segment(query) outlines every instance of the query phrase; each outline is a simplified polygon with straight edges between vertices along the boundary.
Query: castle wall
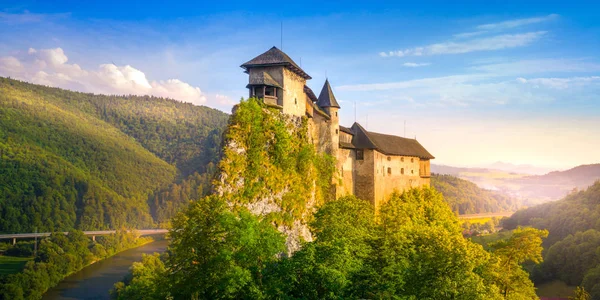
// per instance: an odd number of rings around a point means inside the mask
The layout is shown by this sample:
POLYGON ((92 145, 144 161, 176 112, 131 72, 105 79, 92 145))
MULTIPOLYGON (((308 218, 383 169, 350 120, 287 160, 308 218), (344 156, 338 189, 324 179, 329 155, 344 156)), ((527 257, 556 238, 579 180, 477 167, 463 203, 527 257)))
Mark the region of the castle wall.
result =
POLYGON ((348 195, 354 195, 355 193, 354 187, 355 175, 355 171, 354 167, 355 163, 355 152, 353 149, 349 149, 339 148, 337 156, 337 167, 339 179, 336 183, 337 186, 336 191, 336 198, 348 195))
MULTIPOLYGON (((306 83, 306 80, 300 76, 286 68, 279 67, 283 70, 283 89, 284 87, 283 96, 283 113, 299 116, 304 116, 306 111, 306 95, 304 92, 304 87, 306 83)), ((277 80, 276 78, 273 79, 277 80)))
MULTIPOLYGON (((372 175, 375 173, 374 158, 375 150, 365 149, 361 151, 363 151, 363 159, 359 161, 358 156, 355 161, 355 165, 354 186, 355 194, 358 198, 366 200, 371 202, 375 207, 375 180, 376 176, 372 175)), ((374 208, 378 209, 377 207, 374 208)))
POLYGON ((375 177, 374 197, 377 209, 383 203, 387 201, 394 191, 402 192, 408 189, 425 185, 429 186, 429 178, 421 178, 421 168, 428 167, 428 161, 422 163, 418 157, 398 156, 391 156, 375 151, 374 159, 375 177))
POLYGON ((313 139, 313 144, 315 145, 318 152, 331 154, 332 148, 332 142, 330 126, 331 121, 320 113, 315 110, 313 114, 312 123, 311 128, 311 132, 313 139))

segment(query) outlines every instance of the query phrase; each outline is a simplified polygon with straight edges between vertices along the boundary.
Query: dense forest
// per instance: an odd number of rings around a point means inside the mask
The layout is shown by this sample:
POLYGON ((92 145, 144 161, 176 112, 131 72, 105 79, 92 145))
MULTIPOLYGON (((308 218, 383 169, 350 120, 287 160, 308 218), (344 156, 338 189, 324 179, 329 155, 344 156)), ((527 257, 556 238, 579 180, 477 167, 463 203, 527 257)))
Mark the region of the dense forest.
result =
POLYGON ((516 199, 501 193, 480 188, 475 184, 469 181, 450 175, 446 175, 432 174, 431 181, 431 185, 437 190, 443 194, 446 201, 450 206, 453 211, 459 214, 472 214, 496 212, 513 211, 518 208, 519 203, 516 199))
POLYGON ((227 123, 228 115, 216 110, 168 99, 152 97, 95 95, 36 85, 0 77, 0 175, 0 232, 66 231, 75 228, 83 230, 128 227, 149 227, 168 220, 192 199, 198 199, 208 192, 217 161, 222 132, 227 123))
POLYGON ((305 119, 282 115, 254 98, 242 102, 232 117, 228 130, 215 193, 192 203, 173 219, 168 251, 162 255, 146 255, 141 263, 133 264, 131 277, 115 286, 112 297, 120 299, 439 299, 535 299, 535 288, 521 264, 527 261, 537 263, 541 260, 542 240, 548 234, 544 230, 518 228, 508 237, 492 245, 489 251, 463 237, 458 219, 446 203, 441 193, 432 188, 418 188, 392 195, 377 214, 369 202, 351 196, 333 199, 327 197, 328 183, 332 182, 332 163, 327 155, 316 155, 312 146, 308 147, 305 119), (303 239, 298 247, 293 247, 294 236, 303 239), (309 233, 298 236, 296 229, 309 233))
POLYGON ((516 212, 512 217, 504 222, 505 228, 514 228, 518 226, 530 226, 541 229, 547 229, 550 233, 544 244, 544 262, 533 270, 532 276, 533 280, 540 283, 556 279, 562 280, 570 285, 581 285, 591 294, 593 299, 600 299, 600 180, 586 190, 573 192, 561 200, 540 205, 516 212))

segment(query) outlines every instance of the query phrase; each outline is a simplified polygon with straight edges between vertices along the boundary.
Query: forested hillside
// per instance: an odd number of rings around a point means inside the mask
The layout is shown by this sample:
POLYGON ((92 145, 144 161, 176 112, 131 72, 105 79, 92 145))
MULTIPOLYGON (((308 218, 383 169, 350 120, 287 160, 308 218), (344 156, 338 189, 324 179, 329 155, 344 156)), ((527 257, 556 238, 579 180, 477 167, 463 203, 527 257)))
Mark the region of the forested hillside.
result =
POLYGON ((551 280, 559 279, 571 285, 583 285, 587 291, 591 292, 593 299, 600 299, 600 180, 584 191, 573 192, 561 200, 540 205, 516 212, 513 216, 504 223, 505 227, 510 229, 520 225, 525 226, 531 226, 541 229, 547 229, 549 233, 548 239, 544 242, 545 250, 544 263, 537 268, 533 274, 533 279, 539 283, 551 280))
POLYGON ((515 211, 518 207, 518 201, 511 197, 498 192, 493 191, 480 188, 475 184, 469 181, 450 175, 445 175, 433 174, 431 178, 431 183, 433 187, 444 195, 446 201, 454 212, 461 214, 471 214, 497 212, 510 211, 515 211))
POLYGON ((229 116, 216 110, 167 99, 151 97, 94 95, 41 86, 0 77, 0 232, 18 232, 64 230, 75 228, 86 230, 91 229, 117 228, 123 226, 141 227, 152 226, 169 218, 190 199, 198 199, 208 188, 217 159, 222 131, 229 116))
POLYGON ((112 294, 117 299, 419 299, 535 299, 535 290, 521 264, 527 261, 540 262, 542 240, 548 232, 529 228, 515 230, 507 239, 496 242, 489 251, 463 237, 459 220, 445 203, 442 195, 431 187, 417 188, 391 195, 376 214, 370 202, 349 196, 333 199, 330 188, 333 177, 334 160, 329 155, 317 153, 310 141, 307 119, 284 114, 274 108, 268 108, 262 100, 252 98, 241 102, 232 116, 226 135, 218 180, 215 185, 215 193, 192 203, 172 220, 169 250, 163 255, 146 256, 132 267, 132 275, 124 282, 117 283, 112 294))

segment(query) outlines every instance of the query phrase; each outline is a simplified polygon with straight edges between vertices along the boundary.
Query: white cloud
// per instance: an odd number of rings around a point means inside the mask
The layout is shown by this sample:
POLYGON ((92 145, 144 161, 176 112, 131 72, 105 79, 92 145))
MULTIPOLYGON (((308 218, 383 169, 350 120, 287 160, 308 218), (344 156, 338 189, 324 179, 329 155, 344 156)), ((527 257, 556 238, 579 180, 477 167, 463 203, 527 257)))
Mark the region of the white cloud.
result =
POLYGON ((475 27, 480 30, 500 30, 514 28, 526 25, 544 22, 549 21, 555 19, 560 16, 556 14, 552 14, 545 16, 541 17, 527 18, 511 20, 495 23, 485 24, 475 27))
POLYGON ((395 82, 338 86, 337 90, 343 94, 350 94, 359 99, 365 96, 378 95, 372 101, 378 101, 378 99, 393 99, 395 104, 402 105, 399 100, 400 96, 406 99, 413 99, 409 103, 411 108, 432 107, 453 107, 521 105, 548 103, 553 102, 567 104, 571 107, 576 106, 575 102, 584 102, 595 101, 600 90, 600 76, 553 78, 527 78, 522 77, 507 80, 503 77, 492 74, 468 74, 442 77, 435 77, 395 82))
POLYGON ((419 67, 432 65, 429 63, 420 63, 406 62, 408 63, 404 63, 403 66, 408 67, 419 67))
POLYGON ((471 69, 474 70, 488 72, 505 75, 518 75, 538 73, 557 72, 596 72, 600 71, 600 64, 579 59, 535 59, 531 60, 523 60, 497 63, 487 64, 472 67, 471 69))
POLYGON ((12 56, 0 57, 0 75, 11 77, 40 84, 87 92, 107 94, 123 94, 150 95, 170 98, 199 105, 206 103, 206 97, 200 89, 178 79, 159 80, 149 81, 146 77, 145 73, 129 65, 119 66, 112 64, 103 64, 94 70, 86 70, 75 64, 69 64, 67 56, 61 48, 35 50, 31 47, 20 59, 12 56))
POLYGON ((476 31, 472 32, 468 32, 456 34, 452 35, 456 38, 468 38, 476 36, 482 35, 488 32, 489 31, 476 31))
POLYGON ((517 34, 507 34, 490 37, 469 40, 462 42, 448 42, 433 44, 427 46, 387 52, 381 52, 379 56, 386 57, 394 57, 431 55, 450 54, 459 54, 480 51, 485 51, 496 50, 519 47, 526 46, 539 39, 548 32, 545 31, 535 31, 537 32, 532 32, 517 34))
POLYGON ((600 76, 591 76, 587 77, 580 77, 558 78, 532 78, 534 79, 516 78, 519 83, 532 85, 537 88, 541 86, 547 87, 553 89, 557 89, 562 90, 570 88, 586 86, 589 85, 600 84, 600 76))

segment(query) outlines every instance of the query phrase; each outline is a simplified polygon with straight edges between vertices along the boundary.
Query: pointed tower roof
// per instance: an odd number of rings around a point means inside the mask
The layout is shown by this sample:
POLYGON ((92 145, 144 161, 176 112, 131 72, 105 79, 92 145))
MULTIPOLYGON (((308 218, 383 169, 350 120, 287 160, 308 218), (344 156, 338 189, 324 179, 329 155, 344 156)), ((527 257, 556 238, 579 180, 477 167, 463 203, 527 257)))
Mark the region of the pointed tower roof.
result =
POLYGON ((321 107, 335 107, 340 108, 339 104, 337 102, 330 85, 328 81, 328 79, 327 78, 318 98, 318 100, 317 104, 321 107))
POLYGON ((248 71, 248 69, 254 67, 277 66, 284 66, 288 68, 295 73, 306 79, 311 79, 311 77, 305 72, 285 53, 276 47, 274 45, 272 48, 258 56, 247 62, 241 65, 241 67, 248 71))

